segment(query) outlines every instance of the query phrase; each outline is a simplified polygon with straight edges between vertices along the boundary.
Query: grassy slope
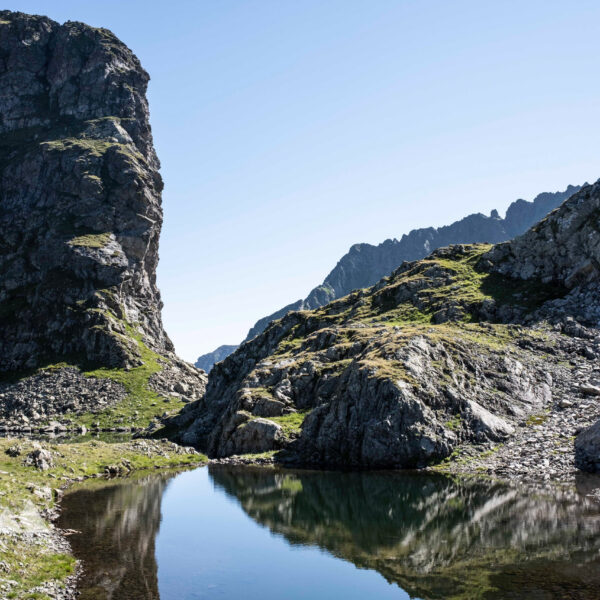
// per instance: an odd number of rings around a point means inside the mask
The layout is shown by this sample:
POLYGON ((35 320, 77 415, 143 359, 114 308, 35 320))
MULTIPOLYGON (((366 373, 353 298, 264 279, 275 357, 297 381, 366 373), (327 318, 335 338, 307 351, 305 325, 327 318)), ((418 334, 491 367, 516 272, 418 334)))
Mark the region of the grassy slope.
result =
MULTIPOLYGON (((400 336, 400 340, 407 340, 419 334, 449 343, 456 343, 463 339, 493 349, 501 349, 514 339, 513 326, 499 323, 478 323, 477 310, 486 301, 493 301, 498 305, 509 304, 521 307, 526 311, 535 309, 545 301, 563 293, 557 287, 529 281, 513 280, 479 270, 477 265, 483 254, 490 249, 491 245, 478 244, 469 246, 467 254, 455 260, 433 257, 414 263, 413 267, 402 273, 388 277, 383 287, 354 293, 308 314, 319 321, 319 328, 334 327, 337 335, 336 346, 350 345, 357 340, 368 340, 380 336, 385 337, 385 328, 393 328, 400 336), (426 284, 411 299, 401 302, 393 301, 394 291, 403 286, 422 280, 426 284), (440 286, 427 286, 428 267, 439 267, 452 277, 450 282, 440 286), (462 311, 462 318, 440 323, 435 322, 436 313, 447 304, 457 305, 462 311)), ((288 359, 311 354, 305 337, 300 334, 300 328, 296 327, 280 343, 273 357, 277 360, 288 359)), ((347 366, 346 361, 340 361, 341 367, 347 366)))
POLYGON ((165 364, 168 360, 156 353, 145 345, 140 334, 130 325, 124 322, 129 338, 134 340, 137 344, 142 364, 129 370, 118 368, 89 368, 74 361, 68 361, 46 365, 37 371, 44 371, 72 367, 79 369, 87 377, 110 379, 122 385, 127 393, 126 397, 115 405, 97 412, 78 413, 67 413, 60 417, 61 421, 84 425, 89 429, 96 425, 102 430, 121 426, 143 428, 147 427, 153 419, 159 417, 166 412, 173 414, 181 409, 185 405, 179 398, 162 396, 150 388, 148 384, 151 376, 161 370, 161 364, 165 364))

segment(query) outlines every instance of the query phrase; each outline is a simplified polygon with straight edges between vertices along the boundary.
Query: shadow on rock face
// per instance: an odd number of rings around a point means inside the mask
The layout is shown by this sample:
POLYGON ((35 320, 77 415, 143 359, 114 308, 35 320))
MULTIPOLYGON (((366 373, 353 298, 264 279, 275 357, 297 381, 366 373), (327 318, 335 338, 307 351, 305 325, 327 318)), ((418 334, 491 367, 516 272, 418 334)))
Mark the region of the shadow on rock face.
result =
MULTIPOLYGON (((292 544, 316 546, 361 568, 373 569, 414 596, 425 599, 466 598, 502 599, 511 598, 579 598, 587 600, 600 597, 600 509, 597 503, 576 493, 509 487, 501 484, 420 474, 296 472, 212 466, 209 471, 216 485, 238 500, 249 516, 292 544)), ((580 490, 585 493, 592 480, 582 480, 580 490)))

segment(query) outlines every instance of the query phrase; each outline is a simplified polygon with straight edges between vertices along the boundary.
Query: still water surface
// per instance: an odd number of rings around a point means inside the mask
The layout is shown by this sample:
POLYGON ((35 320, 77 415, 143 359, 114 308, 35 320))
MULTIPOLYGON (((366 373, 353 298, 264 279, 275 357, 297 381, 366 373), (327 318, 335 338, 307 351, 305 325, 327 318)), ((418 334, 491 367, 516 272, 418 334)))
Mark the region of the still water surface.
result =
POLYGON ((80 583, 81 600, 147 600, 244 599, 248 600, 345 599, 474 599, 600 600, 600 509, 584 495, 589 480, 580 480, 580 494, 543 493, 527 487, 514 488, 482 481, 458 481, 442 476, 424 474, 297 472, 258 468, 213 466, 175 474, 158 474, 111 482, 92 480, 65 496, 59 526, 79 531, 70 537, 75 555, 84 562, 85 573, 80 583))

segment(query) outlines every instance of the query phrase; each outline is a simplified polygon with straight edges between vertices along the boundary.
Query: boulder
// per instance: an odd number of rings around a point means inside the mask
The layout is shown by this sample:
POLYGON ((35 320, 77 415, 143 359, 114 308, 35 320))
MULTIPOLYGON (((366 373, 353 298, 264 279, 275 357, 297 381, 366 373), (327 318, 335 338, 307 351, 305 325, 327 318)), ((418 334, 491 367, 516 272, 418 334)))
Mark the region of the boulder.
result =
POLYGON ((594 385, 588 384, 584 384, 580 386, 580 391, 585 394, 588 395, 596 396, 600 396, 600 387, 594 385))
POLYGON ((473 400, 468 400, 466 414, 472 429, 477 435, 481 436, 482 440, 486 438, 492 441, 500 441, 505 439, 511 435, 516 430, 506 420, 492 413, 473 400))
POLYGON ((600 473, 600 420, 590 427, 582 431, 575 439, 575 465, 581 470, 592 473, 600 473))
POLYGON ((233 433, 225 442, 227 448, 226 455, 253 453, 259 453, 276 449, 279 441, 283 438, 282 426, 268 419, 256 418, 240 425, 235 429, 233 433))
POLYGON ((36 468, 44 471, 49 469, 54 466, 54 462, 51 452, 43 448, 36 448, 31 452, 29 453, 26 459, 26 464, 35 466, 36 468))

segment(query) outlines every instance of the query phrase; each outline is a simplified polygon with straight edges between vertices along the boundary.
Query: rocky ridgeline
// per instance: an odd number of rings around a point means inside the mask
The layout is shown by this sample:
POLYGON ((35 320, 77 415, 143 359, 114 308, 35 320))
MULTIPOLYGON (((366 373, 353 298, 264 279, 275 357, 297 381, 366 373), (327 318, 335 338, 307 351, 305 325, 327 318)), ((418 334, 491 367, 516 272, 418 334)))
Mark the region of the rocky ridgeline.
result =
MULTIPOLYGON (((0 10, 0 162, 0 368, 6 379, 56 362, 129 371, 144 367, 150 355, 162 365, 177 365, 196 396, 204 391, 204 375, 187 367, 173 355, 173 347, 161 324, 161 299, 156 284, 159 236, 162 222, 161 191, 163 186, 153 145, 145 93, 149 77, 131 51, 109 31, 70 21, 62 25, 46 18, 0 10)), ((106 403, 115 403, 127 390, 125 385, 88 381, 71 370, 32 379, 16 386, 3 385, 0 419, 22 415, 30 397, 31 413, 44 419, 51 413, 74 410, 94 410, 106 396, 106 403), (44 384, 37 394, 37 384, 44 384)))
MULTIPOLYGON (((501 218, 495 209, 489 216, 479 213, 470 215, 449 225, 438 228, 431 227, 413 230, 399 239, 389 239, 376 246, 369 244, 356 244, 344 255, 322 283, 311 291, 305 299, 296 301, 269 315, 258 320, 250 330, 244 341, 249 341, 264 331, 271 322, 281 318, 291 311, 316 309, 355 290, 372 286, 406 261, 419 260, 438 248, 453 244, 476 243, 497 243, 505 241, 523 233, 582 187, 569 185, 564 192, 541 193, 530 202, 520 199, 510 204, 506 212, 505 218, 501 218)), ((195 365, 209 372, 212 366, 236 350, 237 346, 222 346, 213 352, 200 356, 195 365)))
MULTIPOLYGON (((502 456, 498 448, 511 448, 507 460, 529 443, 543 449, 549 472, 570 477, 573 470, 573 437, 600 417, 598 360, 600 356, 600 277, 596 266, 600 257, 600 186, 599 182, 580 191, 523 236, 498 246, 462 245, 439 249, 425 259, 406 263, 370 289, 360 290, 315 311, 292 312, 213 368, 204 400, 188 405, 175 421, 183 441, 196 444, 216 457, 277 450, 276 459, 297 464, 381 468, 425 467, 449 459, 461 465, 471 452, 502 456), (552 425, 552 436, 535 429, 545 422, 552 425)), ((589 443, 578 451, 579 465, 590 464, 600 449, 589 443)), ((546 463, 521 464, 524 469, 514 468, 513 476, 523 476, 546 463)))

